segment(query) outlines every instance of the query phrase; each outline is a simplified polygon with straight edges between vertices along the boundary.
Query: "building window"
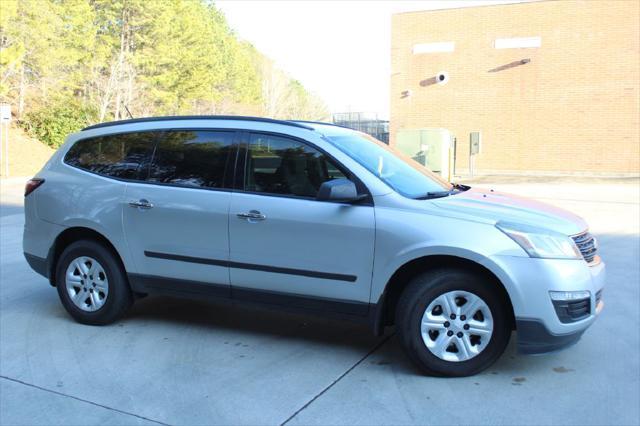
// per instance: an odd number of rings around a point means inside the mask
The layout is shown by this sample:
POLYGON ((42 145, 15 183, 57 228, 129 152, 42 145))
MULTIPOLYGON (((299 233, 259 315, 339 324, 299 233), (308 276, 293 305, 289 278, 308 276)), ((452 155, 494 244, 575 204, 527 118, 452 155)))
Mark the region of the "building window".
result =
POLYGON ((455 49, 455 42, 435 42, 431 43, 427 43, 415 44, 413 47, 413 54, 434 53, 449 52, 453 52, 455 49))
POLYGON ((498 49, 523 48, 537 48, 541 46, 541 37, 528 37, 506 38, 500 38, 495 40, 495 48, 498 49))

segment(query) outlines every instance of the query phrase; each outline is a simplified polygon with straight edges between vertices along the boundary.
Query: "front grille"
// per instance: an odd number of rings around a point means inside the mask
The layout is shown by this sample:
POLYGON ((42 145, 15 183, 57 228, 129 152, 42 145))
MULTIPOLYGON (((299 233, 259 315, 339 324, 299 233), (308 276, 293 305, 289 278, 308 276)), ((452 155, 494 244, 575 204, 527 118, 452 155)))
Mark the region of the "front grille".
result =
POLYGON ((597 251, 597 244, 595 239, 589 232, 585 232, 571 237, 580 251, 584 259, 588 263, 592 263, 596 257, 597 251))
POLYGON ((562 323, 571 323, 588 317, 591 312, 591 301, 589 297, 581 300, 571 301, 553 301, 554 307, 559 319, 562 323))

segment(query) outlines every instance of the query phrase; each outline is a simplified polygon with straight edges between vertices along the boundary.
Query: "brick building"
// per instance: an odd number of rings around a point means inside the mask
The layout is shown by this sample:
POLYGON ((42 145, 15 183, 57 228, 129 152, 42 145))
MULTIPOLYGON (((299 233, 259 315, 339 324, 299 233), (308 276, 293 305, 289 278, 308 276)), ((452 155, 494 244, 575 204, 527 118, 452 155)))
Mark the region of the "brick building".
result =
POLYGON ((469 132, 480 131, 482 135, 481 153, 475 159, 477 173, 640 175, 640 2, 634 0, 592 1, 551 1, 403 13, 392 16, 390 140, 392 145, 399 130, 439 127, 449 129, 457 138, 457 173, 466 173, 469 163, 469 132), (448 74, 448 82, 438 85, 435 77, 441 72, 448 74))

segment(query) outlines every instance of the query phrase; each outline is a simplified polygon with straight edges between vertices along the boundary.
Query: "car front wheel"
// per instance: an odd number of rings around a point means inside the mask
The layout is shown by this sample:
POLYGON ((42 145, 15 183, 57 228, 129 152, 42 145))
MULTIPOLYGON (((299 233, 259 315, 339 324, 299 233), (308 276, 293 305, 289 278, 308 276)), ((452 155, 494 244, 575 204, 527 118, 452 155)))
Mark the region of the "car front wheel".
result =
POLYGON ((396 324, 402 345, 409 357, 428 374, 442 376, 466 376, 475 374, 485 369, 495 362, 504 351, 511 333, 511 326, 504 298, 493 283, 469 272, 452 269, 444 269, 425 273, 414 278, 402 294, 396 311, 396 324))

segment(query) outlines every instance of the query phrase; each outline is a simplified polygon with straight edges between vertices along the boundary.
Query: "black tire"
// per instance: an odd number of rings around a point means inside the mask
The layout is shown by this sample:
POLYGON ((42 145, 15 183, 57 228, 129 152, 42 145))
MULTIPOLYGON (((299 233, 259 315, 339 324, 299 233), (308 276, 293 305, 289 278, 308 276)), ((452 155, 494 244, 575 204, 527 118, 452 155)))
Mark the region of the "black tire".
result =
POLYGON ((495 284, 475 274, 461 270, 446 268, 427 272, 413 278, 402 294, 397 306, 396 315, 396 329, 403 348, 409 358, 427 374, 437 376, 460 377, 473 375, 491 366, 503 353, 509 341, 511 333, 511 322, 506 303, 503 296, 495 284), (472 293, 482 299, 490 309, 494 324, 492 335, 486 347, 474 357, 465 361, 447 361, 433 354, 427 347, 422 338, 421 331, 422 316, 430 303, 438 297, 450 291, 464 291, 472 293))
POLYGON ((69 245, 63 252, 59 258, 56 267, 56 285, 61 302, 69 314, 78 322, 90 325, 104 325, 112 323, 123 316, 133 303, 133 296, 124 271, 120 261, 112 251, 95 240, 79 240, 69 245), (91 257, 101 264, 106 274, 108 283, 108 293, 103 305, 97 311, 89 312, 81 309, 74 304, 66 288, 65 275, 67 268, 72 261, 81 256, 91 257))

